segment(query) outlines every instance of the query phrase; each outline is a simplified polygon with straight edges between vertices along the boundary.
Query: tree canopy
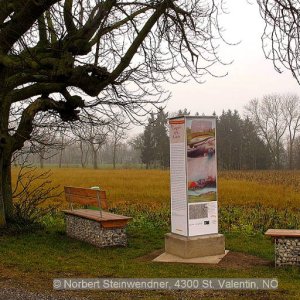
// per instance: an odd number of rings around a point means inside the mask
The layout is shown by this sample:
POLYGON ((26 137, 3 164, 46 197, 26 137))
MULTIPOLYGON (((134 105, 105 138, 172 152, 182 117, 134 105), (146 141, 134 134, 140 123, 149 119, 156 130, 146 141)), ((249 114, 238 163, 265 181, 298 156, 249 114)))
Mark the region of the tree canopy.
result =
POLYGON ((168 113, 165 113, 161 107, 155 116, 152 112, 148 120, 148 124, 145 126, 143 134, 141 136, 141 142, 140 146, 141 154, 141 161, 145 164, 147 169, 151 166, 152 167, 168 168, 169 166, 170 149, 169 148, 169 139, 167 125, 168 127, 168 113))
POLYGON ((0 195, 0 225, 4 226, 6 217, 13 218, 11 195, 10 165, 12 154, 23 147, 24 143, 32 138, 37 127, 54 129, 61 122, 72 122, 87 118, 90 123, 97 116, 113 119, 116 113, 122 112, 133 119, 148 112, 148 103, 156 104, 165 99, 160 83, 164 81, 174 82, 183 81, 189 76, 193 76, 196 80, 201 80, 201 76, 211 72, 210 67, 219 61, 216 49, 221 40, 218 22, 219 5, 217 1, 190 0, 192 1, 154 0, 128 1, 122 0, 29 0, 25 1, 11 0, 0 0, 0 195))
POLYGON ((300 5, 299 1, 293 0, 257 0, 260 10, 261 15, 265 22, 264 32, 262 38, 264 52, 266 57, 272 60, 275 68, 279 72, 281 72, 282 67, 290 70, 300 85, 300 55, 299 51, 300 39, 299 31, 300 13, 300 5))
POLYGON ((250 121, 248 117, 243 119, 236 110, 234 111, 229 110, 227 111, 223 111, 221 115, 217 118, 217 135, 218 167, 221 169, 233 170, 248 169, 267 169, 270 164, 270 155, 266 145, 264 143, 260 138, 257 132, 255 125, 250 121))

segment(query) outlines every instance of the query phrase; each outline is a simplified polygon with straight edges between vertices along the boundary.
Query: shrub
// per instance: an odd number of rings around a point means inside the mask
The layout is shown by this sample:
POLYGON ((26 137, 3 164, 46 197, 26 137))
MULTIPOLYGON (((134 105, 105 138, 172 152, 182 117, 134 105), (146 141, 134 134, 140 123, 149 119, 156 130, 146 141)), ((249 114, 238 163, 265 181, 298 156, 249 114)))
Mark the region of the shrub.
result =
POLYGON ((19 171, 13 193, 14 213, 13 224, 21 227, 35 225, 39 224, 42 218, 47 215, 56 211, 59 205, 56 200, 62 193, 57 191, 59 186, 53 186, 50 179, 51 175, 51 171, 37 172, 36 168, 23 164, 19 171))

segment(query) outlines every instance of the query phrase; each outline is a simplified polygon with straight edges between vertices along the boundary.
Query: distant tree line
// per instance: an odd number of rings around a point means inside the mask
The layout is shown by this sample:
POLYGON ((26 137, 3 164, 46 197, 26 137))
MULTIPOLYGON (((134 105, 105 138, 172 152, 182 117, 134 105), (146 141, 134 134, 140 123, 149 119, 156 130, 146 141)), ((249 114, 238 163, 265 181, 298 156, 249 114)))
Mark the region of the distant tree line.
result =
POLYGON ((244 119, 239 115, 238 111, 223 111, 221 115, 217 119, 217 142, 218 162, 219 168, 224 169, 300 169, 300 100, 298 96, 294 94, 272 94, 263 96, 261 99, 253 99, 245 106, 244 119))
MULTIPOLYGON (((126 167, 169 168, 169 150, 168 117, 191 115, 190 111, 185 108, 173 113, 165 112, 163 108, 159 108, 156 112, 151 112, 142 133, 132 137, 130 133, 131 128, 124 118, 119 116, 112 122, 103 122, 103 126, 94 126, 88 122, 78 124, 59 132, 36 133, 36 142, 32 141, 24 151, 15 157, 14 163, 18 165, 18 160, 27 153, 31 153, 29 161, 43 168, 45 164, 61 167, 67 166, 90 167, 97 168, 109 163, 114 169, 118 166, 126 167)), ((300 101, 298 96, 288 94, 284 95, 274 94, 265 96, 261 99, 253 99, 246 105, 243 118, 237 110, 224 110, 220 116, 213 114, 217 119, 217 146, 218 168, 227 170, 258 169, 300 169, 300 101)), ((199 116, 198 111, 192 115, 199 116)))
POLYGON ((300 168, 300 158, 299 154, 300 142, 300 100, 298 96, 294 94, 273 94, 269 95, 265 95, 262 99, 252 99, 246 107, 246 113, 252 121, 255 126, 257 134, 264 142, 269 152, 271 163, 271 167, 276 169, 287 168, 291 169, 300 168))
POLYGON ((223 111, 221 115, 217 119, 217 151, 218 165, 219 169, 233 170, 248 169, 267 169, 271 167, 271 158, 266 145, 258 134, 255 126, 248 117, 242 119, 237 110, 233 111, 229 110, 227 111, 223 111))
POLYGON ((145 127, 143 134, 141 136, 141 160, 146 166, 146 168, 153 167, 169 168, 169 156, 170 158, 169 149, 169 140, 167 127, 168 125, 168 114, 163 111, 164 110, 160 108, 156 116, 152 113, 149 119, 148 118, 148 123, 145 127))
MULTIPOLYGON (((223 112, 217 119, 217 141, 218 165, 220 169, 266 169, 271 167, 271 158, 267 146, 259 136, 255 126, 248 117, 242 119, 237 111, 228 110, 223 112)), ((191 115, 191 112, 185 108, 173 113, 169 114, 160 109, 156 115, 151 114, 143 133, 136 137, 134 141, 135 149, 140 151, 141 161, 145 164, 146 168, 164 168, 169 167, 169 155, 168 116, 178 116, 191 115)), ((199 116, 198 112, 192 115, 199 116)))
POLYGON ((27 143, 24 148, 13 157, 13 164, 16 166, 22 164, 25 160, 29 163, 36 165, 42 168, 45 166, 70 167, 94 168, 95 169, 106 164, 110 164, 114 169, 118 165, 132 165, 138 162, 140 156, 127 140, 127 132, 130 130, 128 122, 123 117, 117 116, 112 123, 107 120, 103 120, 101 125, 96 125, 90 122, 80 122, 71 126, 66 126, 58 130, 50 132, 43 128, 39 134, 36 134, 39 138, 27 143))
MULTIPOLYGON (((223 111, 219 117, 215 113, 211 114, 217 118, 217 146, 218 168, 227 170, 258 169, 300 169, 300 100, 298 96, 293 94, 272 94, 263 96, 262 99, 253 99, 245 106, 244 117, 242 117, 237 110, 231 110, 223 111)), ((148 167, 159 167, 166 168, 169 164, 169 143, 167 134, 168 130, 167 124, 168 116, 176 116, 191 115, 191 112, 185 108, 173 113, 164 113, 163 109, 160 109, 157 114, 151 114, 143 133, 136 138, 135 149, 140 150, 141 156, 141 161, 148 167)), ((198 111, 192 115, 199 116, 198 111)))

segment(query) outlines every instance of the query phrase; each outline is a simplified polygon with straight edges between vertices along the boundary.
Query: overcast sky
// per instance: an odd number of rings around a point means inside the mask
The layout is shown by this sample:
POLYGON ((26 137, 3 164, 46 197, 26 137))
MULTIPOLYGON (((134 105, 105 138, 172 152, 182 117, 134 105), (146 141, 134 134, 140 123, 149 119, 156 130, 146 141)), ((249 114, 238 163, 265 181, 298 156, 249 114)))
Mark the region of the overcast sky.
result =
POLYGON ((233 65, 220 67, 220 74, 228 72, 228 75, 224 78, 220 78, 206 77, 206 81, 203 85, 191 81, 185 84, 167 85, 168 90, 172 92, 172 97, 167 106, 167 111, 175 111, 185 107, 194 114, 197 111, 201 114, 211 115, 214 111, 219 115, 223 110, 232 109, 237 109, 242 115, 244 105, 250 100, 254 98, 260 98, 265 94, 274 93, 295 93, 300 95, 300 87, 287 69, 281 74, 276 72, 271 61, 265 59, 261 46, 261 36, 264 28, 264 24, 259 14, 258 8, 256 2, 252 5, 248 4, 246 0, 227 0, 227 5, 229 14, 222 17, 221 23, 226 30, 225 37, 231 42, 236 42, 241 41, 240 45, 232 46, 227 46, 219 51, 220 56, 227 61, 234 60, 233 65))

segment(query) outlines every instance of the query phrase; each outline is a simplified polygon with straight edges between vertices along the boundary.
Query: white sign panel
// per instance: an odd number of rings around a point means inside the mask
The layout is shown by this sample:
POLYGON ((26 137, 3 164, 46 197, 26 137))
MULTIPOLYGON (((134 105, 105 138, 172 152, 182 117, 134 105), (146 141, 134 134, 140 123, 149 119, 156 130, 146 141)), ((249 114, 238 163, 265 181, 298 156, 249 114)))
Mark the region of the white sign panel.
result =
POLYGON ((213 117, 184 117, 170 119, 170 157, 171 189, 171 232, 186 236, 193 236, 218 233, 218 221, 217 190, 216 186, 217 178, 216 141, 216 119, 213 117))
POLYGON ((186 193, 187 189, 186 164, 185 155, 186 157, 186 138, 185 121, 184 117, 179 119, 174 119, 169 121, 170 127, 170 165, 171 187, 171 231, 177 234, 186 236, 188 235, 187 220, 188 216, 187 209, 187 197, 186 193))

